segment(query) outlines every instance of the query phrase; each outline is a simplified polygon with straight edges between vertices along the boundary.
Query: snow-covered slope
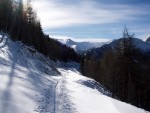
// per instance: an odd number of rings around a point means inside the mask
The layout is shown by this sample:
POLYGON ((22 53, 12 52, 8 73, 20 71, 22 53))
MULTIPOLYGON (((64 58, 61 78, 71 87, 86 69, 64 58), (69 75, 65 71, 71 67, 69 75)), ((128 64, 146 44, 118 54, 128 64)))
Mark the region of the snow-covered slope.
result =
POLYGON ((74 65, 74 63, 70 63, 70 65, 63 65, 63 63, 58 63, 57 62, 58 66, 53 62, 32 48, 25 46, 19 42, 14 42, 6 37, 0 44, 0 113, 54 113, 52 112, 59 113, 145 113, 145 111, 128 104, 116 100, 104 95, 111 95, 103 88, 98 83, 91 79, 82 76, 76 69, 79 65, 78 64, 74 65))
POLYGON ((105 44, 109 42, 94 42, 90 41, 88 42, 84 41, 80 42, 74 41, 70 39, 56 39, 63 44, 64 44, 72 48, 77 52, 79 53, 84 51, 88 51, 86 50, 97 47, 100 47, 105 44))
POLYGON ((37 52, 33 49, 25 46, 18 42, 14 42, 5 37, 5 38, 1 44, 0 42, 0 113, 35 113, 39 112, 41 113, 54 111, 54 100, 53 95, 55 90, 54 89, 54 85, 56 84, 57 80, 56 80, 50 76, 56 75, 60 75, 59 74, 54 66, 53 67, 52 61, 45 57, 41 54, 37 52))
MULTIPOLYGON (((70 104, 71 102, 73 106, 70 108, 70 106, 68 106, 68 110, 72 108, 73 111, 79 113, 143 113, 147 112, 139 108, 135 107, 131 105, 111 98, 105 95, 110 95, 110 93, 108 92, 92 79, 82 76, 78 71, 73 68, 69 68, 63 69, 65 68, 59 68, 59 70, 61 73, 63 77, 59 83, 58 88, 63 90, 64 92, 68 92, 68 94, 70 98, 70 104), (61 86, 64 86, 65 88, 64 90, 61 86)), ((65 105, 65 100, 64 103, 65 105)))

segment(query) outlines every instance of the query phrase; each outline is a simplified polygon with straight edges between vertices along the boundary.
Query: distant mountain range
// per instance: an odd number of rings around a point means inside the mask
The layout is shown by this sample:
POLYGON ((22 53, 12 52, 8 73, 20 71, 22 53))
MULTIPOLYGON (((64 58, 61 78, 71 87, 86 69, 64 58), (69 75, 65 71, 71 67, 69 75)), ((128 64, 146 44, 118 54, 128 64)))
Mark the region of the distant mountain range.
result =
MULTIPOLYGON (((86 58, 99 59, 100 59, 100 58, 105 51, 110 48, 115 49, 115 48, 117 45, 117 44, 121 43, 122 39, 116 39, 118 40, 113 40, 113 41, 107 44, 102 45, 101 47, 95 48, 90 49, 85 52, 84 55, 86 58)), ((135 38, 134 37, 132 41, 134 48, 135 48, 140 50, 144 52, 149 52, 150 50, 150 43, 148 43, 148 39, 146 42, 141 40, 142 39, 135 38)))
POLYGON ((74 41, 71 39, 56 39, 63 44, 67 45, 67 46, 72 48, 78 53, 82 53, 92 48, 95 48, 100 47, 105 44, 108 44, 110 42, 98 42, 84 41, 80 42, 74 41))
MULTIPOLYGON (((114 48, 115 47, 117 43, 118 43, 123 39, 117 39, 112 41, 106 42, 98 42, 86 41, 78 42, 80 41, 75 41, 71 39, 56 39, 60 42, 65 45, 74 49, 77 53, 82 54, 84 53, 84 55, 89 56, 95 58, 99 58, 101 55, 106 49, 112 47, 110 48, 114 48)), ((140 40, 142 39, 135 38, 133 39, 133 43, 135 47, 142 50, 143 51, 150 51, 150 36, 146 41, 140 40)))

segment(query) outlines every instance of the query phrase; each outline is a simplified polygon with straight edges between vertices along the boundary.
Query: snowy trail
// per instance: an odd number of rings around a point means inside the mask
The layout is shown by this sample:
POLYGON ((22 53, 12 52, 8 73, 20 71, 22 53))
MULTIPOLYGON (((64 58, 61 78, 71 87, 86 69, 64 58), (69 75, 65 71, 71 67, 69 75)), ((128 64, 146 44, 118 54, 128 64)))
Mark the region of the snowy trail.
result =
POLYGON ((37 52, 32 47, 28 47, 24 45, 19 42, 14 42, 5 37, 3 41, 0 44, 0 113, 74 113, 70 110, 73 108, 68 97, 68 93, 66 88, 64 84, 65 84, 63 78, 59 73, 55 67, 55 65, 52 61, 41 54, 37 52))
POLYGON ((61 79, 59 79, 56 89, 56 103, 55 104, 56 108, 55 106, 56 110, 55 113, 75 113, 76 110, 75 109, 73 102, 72 103, 71 98, 69 94, 69 91, 66 87, 66 81, 64 76, 62 76, 61 79))
MULTIPOLYGON (((62 81, 61 81, 60 85, 64 85, 65 86, 60 86, 58 87, 63 87, 63 91, 66 91, 68 97, 66 98, 70 101, 64 101, 63 99, 63 103, 69 103, 69 109, 72 111, 64 112, 57 112, 60 113, 146 113, 146 111, 131 105, 114 99, 107 96, 105 95, 110 95, 110 93, 108 92, 99 85, 92 79, 83 76, 74 68, 70 68, 66 69, 62 68, 57 69, 60 71, 63 77, 62 81)), ((66 108, 62 108, 63 110, 66 108)), ((59 100, 61 100, 60 98, 59 100)))

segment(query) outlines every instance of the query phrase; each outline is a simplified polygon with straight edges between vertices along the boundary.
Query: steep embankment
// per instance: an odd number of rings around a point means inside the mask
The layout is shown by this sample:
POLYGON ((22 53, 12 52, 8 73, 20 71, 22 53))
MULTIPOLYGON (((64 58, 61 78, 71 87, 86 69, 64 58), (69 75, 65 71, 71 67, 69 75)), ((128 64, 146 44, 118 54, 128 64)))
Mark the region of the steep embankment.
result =
POLYGON ((6 36, 0 45, 0 98, 0 113, 34 113, 39 112, 41 113, 49 111, 50 112, 54 111, 54 99, 53 97, 55 89, 54 85, 56 84, 57 80, 56 80, 51 76, 56 75, 60 74, 59 73, 53 65, 52 61, 47 58, 41 54, 37 52, 32 48, 30 48, 18 42, 14 42, 9 39, 6 36))

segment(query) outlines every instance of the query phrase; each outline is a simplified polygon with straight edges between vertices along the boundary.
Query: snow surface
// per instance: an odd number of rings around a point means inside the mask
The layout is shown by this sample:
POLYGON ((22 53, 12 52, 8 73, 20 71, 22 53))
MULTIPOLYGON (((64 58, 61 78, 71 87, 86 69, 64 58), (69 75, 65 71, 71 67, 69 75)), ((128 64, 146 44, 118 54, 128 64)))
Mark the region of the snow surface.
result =
POLYGON ((110 95, 110 93, 103 88, 97 83, 92 79, 82 76, 78 70, 80 65, 74 63, 70 63, 66 64, 59 62, 55 64, 55 63, 41 54, 37 52, 34 48, 25 46, 19 42, 14 42, 5 37, 2 43, 0 43, 0 113, 145 113, 145 111, 141 109, 125 103, 119 101, 111 98, 105 95, 110 95))
POLYGON ((143 113, 147 112, 143 110, 139 108, 138 108, 126 103, 116 100, 105 95, 104 94, 108 93, 105 91, 100 92, 97 88, 97 87, 98 86, 93 84, 94 80, 91 79, 83 76, 76 70, 71 68, 65 69, 60 68, 59 71, 61 72, 62 76, 64 76, 62 80, 66 87, 69 96, 71 100, 74 104, 75 111, 78 113, 143 113))
POLYGON ((14 42, 5 38, 3 42, 4 43, 0 43, 0 113, 38 113, 36 112, 44 113, 54 111, 54 100, 53 96, 55 89, 54 85, 56 84, 57 80, 49 76, 60 74, 56 71, 56 70, 51 64, 53 63, 52 62, 37 52, 34 53, 30 51, 27 47, 18 42, 14 42))

